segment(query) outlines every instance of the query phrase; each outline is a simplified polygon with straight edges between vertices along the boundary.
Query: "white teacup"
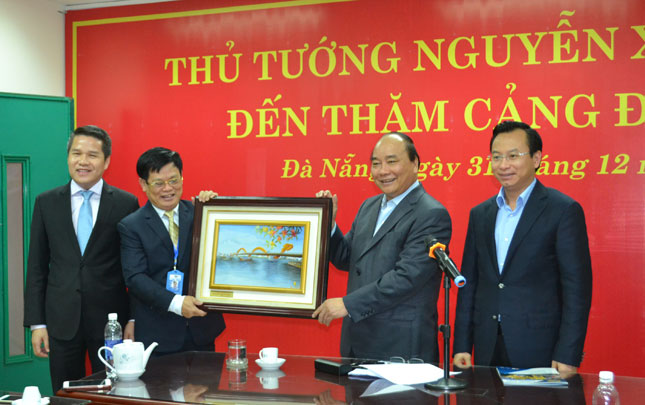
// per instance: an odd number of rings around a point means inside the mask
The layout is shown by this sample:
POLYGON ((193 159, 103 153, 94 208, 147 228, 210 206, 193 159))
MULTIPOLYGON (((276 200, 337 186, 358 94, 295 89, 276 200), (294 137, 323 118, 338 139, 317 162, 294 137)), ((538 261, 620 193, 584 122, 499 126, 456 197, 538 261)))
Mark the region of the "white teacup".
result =
POLYGON ((277 361, 278 359, 278 348, 276 347, 266 347, 262 349, 261 349, 259 353, 259 356, 262 361, 268 363, 272 363, 277 361))
POLYGON ((278 378, 274 377, 262 377, 261 376, 260 381, 264 389, 278 389, 279 385, 278 378))
POLYGON ((279 383, 278 379, 286 375, 285 373, 279 370, 272 371, 268 371, 262 370, 256 374, 262 385, 264 389, 279 389, 279 383))
POLYGON ((22 404, 37 404, 41 402, 42 397, 40 392, 38 386, 28 386, 24 388, 22 399, 22 404))

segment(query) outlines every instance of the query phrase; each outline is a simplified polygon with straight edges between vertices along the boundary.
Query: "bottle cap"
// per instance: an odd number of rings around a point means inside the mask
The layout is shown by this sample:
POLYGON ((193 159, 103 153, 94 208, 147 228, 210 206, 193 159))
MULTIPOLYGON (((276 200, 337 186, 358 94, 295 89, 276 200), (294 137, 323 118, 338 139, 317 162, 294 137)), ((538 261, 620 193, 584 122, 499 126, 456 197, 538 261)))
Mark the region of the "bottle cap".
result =
POLYGON ((613 372, 609 371, 600 371, 599 374, 599 381, 602 383, 612 383, 614 380, 614 376, 613 372))
POLYGON ((108 316, 108 320, 112 321, 113 320, 117 320, 118 318, 118 314, 116 313, 109 313, 108 316))

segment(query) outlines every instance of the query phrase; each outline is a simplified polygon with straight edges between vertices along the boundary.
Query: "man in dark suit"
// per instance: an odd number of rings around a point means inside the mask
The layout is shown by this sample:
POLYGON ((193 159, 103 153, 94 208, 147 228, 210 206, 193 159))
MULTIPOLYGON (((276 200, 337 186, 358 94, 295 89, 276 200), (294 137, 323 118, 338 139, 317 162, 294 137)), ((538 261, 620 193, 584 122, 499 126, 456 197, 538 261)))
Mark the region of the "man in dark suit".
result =
MULTIPOLYGON (((345 235, 335 225, 331 237, 331 261, 338 269, 349 271, 347 296, 326 300, 312 315, 327 326, 334 319, 342 317, 341 356, 377 359, 387 359, 391 357, 420 358, 427 362, 438 362, 436 301, 438 297, 441 275, 435 261, 430 259, 424 239, 431 235, 448 246, 451 235, 451 222, 447 210, 424 190, 417 179, 420 160, 412 140, 406 134, 390 133, 383 136, 373 149, 371 159, 371 175, 383 194, 367 199, 361 206, 349 232, 345 235)), ((332 198, 334 221, 337 213, 337 197, 327 190, 318 192, 316 196, 332 198)))
POLYGON ((129 290, 132 303, 136 338, 147 346, 155 340, 159 345, 153 354, 167 354, 191 350, 214 351, 214 339, 226 328, 222 315, 216 312, 206 312, 199 308, 203 303, 187 293, 190 268, 194 208, 192 203, 181 199, 183 189, 182 162, 178 153, 158 146, 143 153, 136 164, 140 185, 149 198, 147 204, 121 221, 118 225, 122 245, 121 250, 124 277, 129 290))
MULTIPOLYGON (((24 326, 32 328, 32 343, 34 354, 39 357, 49 357, 52 385, 54 392, 61 388, 64 381, 85 377, 85 353, 88 352, 93 372, 98 372, 104 367, 98 358, 96 350, 104 344, 103 335, 108 313, 117 312, 120 323, 125 323, 129 316, 129 303, 121 269, 119 236, 115 227, 120 220, 138 208, 136 196, 106 184, 101 177, 110 164, 111 140, 106 131, 94 126, 86 126, 75 129, 68 143, 68 168, 72 179, 70 183, 42 193, 36 199, 31 227, 24 311, 24 326)), ((130 326, 125 329, 126 338, 131 331, 130 326)))
POLYGON ((461 367, 471 367, 471 353, 474 347, 475 361, 478 365, 525 367, 553 367, 565 374, 575 372, 582 359, 592 292, 592 276, 587 234, 583 209, 576 201, 556 190, 544 186, 534 177, 542 157, 542 141, 537 131, 520 122, 506 121, 495 126, 490 144, 492 171, 502 186, 498 194, 471 210, 462 264, 462 273, 469 282, 459 290, 454 335, 454 364, 461 367))

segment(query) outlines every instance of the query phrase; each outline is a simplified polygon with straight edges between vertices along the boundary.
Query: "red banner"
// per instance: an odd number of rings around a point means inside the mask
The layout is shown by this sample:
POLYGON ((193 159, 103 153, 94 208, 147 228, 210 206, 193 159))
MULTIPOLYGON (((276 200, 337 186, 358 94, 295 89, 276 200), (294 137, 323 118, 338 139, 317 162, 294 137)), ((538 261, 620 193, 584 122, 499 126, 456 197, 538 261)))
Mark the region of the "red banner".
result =
MULTIPOLYGON (((106 128, 113 138, 113 159, 106 180, 146 198, 138 188, 135 164, 139 155, 153 145, 178 150, 184 159, 185 197, 210 188, 223 195, 254 196, 313 196, 318 189, 329 189, 339 195, 338 225, 347 231, 362 200, 379 192, 369 176, 370 150, 383 132, 401 131, 413 136, 421 157, 419 179, 427 190, 447 207, 453 220, 452 254, 459 265, 470 208, 497 193, 499 186, 486 159, 492 128, 503 119, 522 120, 537 129, 544 139, 543 161, 537 178, 577 199, 585 210, 592 254, 594 293, 582 371, 612 370, 621 375, 645 376, 639 361, 645 359, 641 342, 645 336, 643 270, 645 263, 645 187, 645 3, 640 0, 606 1, 602 0, 534 2, 500 1, 464 2, 460 0, 391 2, 385 0, 252 2, 186 1, 70 12, 66 15, 68 95, 75 97, 78 125, 93 124, 106 128)), ((279 347, 285 353, 338 355, 340 321, 327 328, 312 320, 236 315, 226 315, 227 330, 218 341, 218 351, 229 337, 247 338, 250 352, 267 345, 279 347)), ((344 296, 347 275, 331 267, 328 297, 344 296)))

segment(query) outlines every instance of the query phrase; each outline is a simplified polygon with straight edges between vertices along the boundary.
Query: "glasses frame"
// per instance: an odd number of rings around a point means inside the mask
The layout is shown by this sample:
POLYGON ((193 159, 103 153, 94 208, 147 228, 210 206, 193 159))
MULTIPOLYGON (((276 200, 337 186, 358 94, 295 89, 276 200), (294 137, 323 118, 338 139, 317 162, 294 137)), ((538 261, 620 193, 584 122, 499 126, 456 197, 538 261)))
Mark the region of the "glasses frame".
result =
POLYGON ((404 364, 402 363, 411 364, 423 364, 424 362, 422 359, 413 357, 408 360, 407 360, 400 356, 393 356, 389 358, 390 363, 397 363, 404 364))
POLYGON ((172 178, 168 180, 155 180, 157 181, 151 183, 146 181, 146 184, 156 189, 161 189, 165 187, 167 185, 171 187, 172 188, 178 187, 179 185, 183 184, 183 176, 182 176, 178 178, 172 178), (170 183, 173 182, 175 183, 170 183))
POLYGON ((505 160, 509 162, 514 162, 518 160, 522 157, 526 155, 530 155, 531 152, 521 152, 515 153, 513 152, 508 155, 501 154, 499 155, 491 155, 493 154, 488 155, 487 159, 493 164, 500 164, 505 160))

